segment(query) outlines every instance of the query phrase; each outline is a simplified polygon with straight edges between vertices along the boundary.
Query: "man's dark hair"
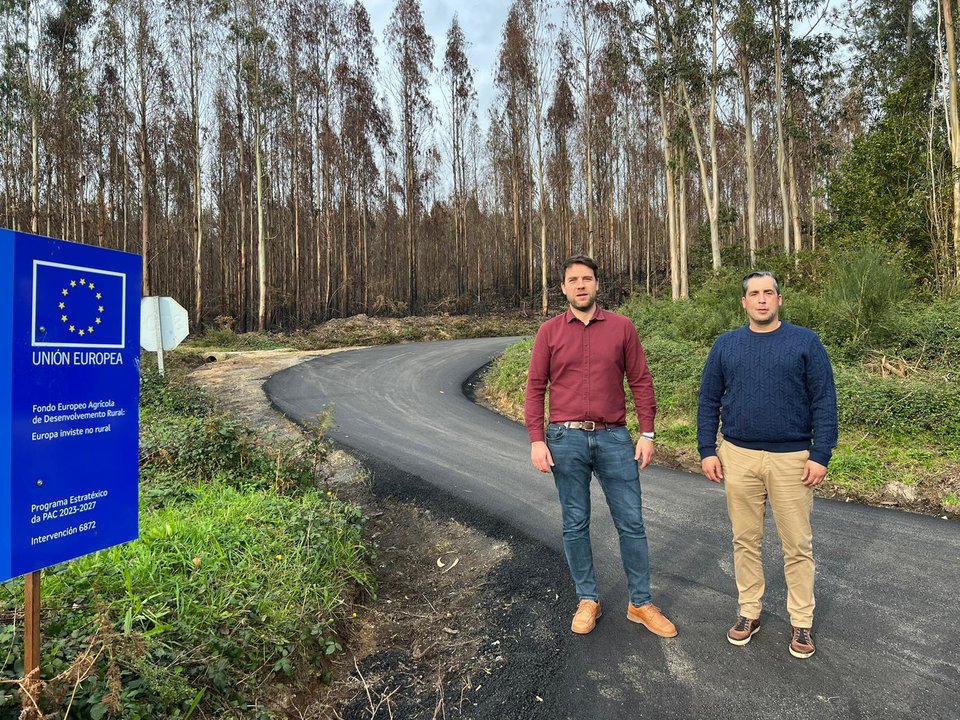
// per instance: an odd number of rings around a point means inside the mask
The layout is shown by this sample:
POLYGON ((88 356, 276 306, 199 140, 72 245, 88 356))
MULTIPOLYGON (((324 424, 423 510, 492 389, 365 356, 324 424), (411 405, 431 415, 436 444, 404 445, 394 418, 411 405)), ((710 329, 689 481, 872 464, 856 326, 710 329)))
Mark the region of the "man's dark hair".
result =
POLYGON ((750 280, 763 277, 769 277, 773 279, 776 292, 778 296, 781 294, 779 283, 775 275, 769 271, 754 271, 745 276, 742 281, 742 296, 745 297, 747 292, 747 287, 750 280))
POLYGON ((571 256, 564 261, 561 272, 561 282, 565 281, 566 270, 571 266, 575 264, 579 264, 587 266, 593 271, 595 279, 599 280, 598 266, 592 258, 586 255, 580 254, 571 256))

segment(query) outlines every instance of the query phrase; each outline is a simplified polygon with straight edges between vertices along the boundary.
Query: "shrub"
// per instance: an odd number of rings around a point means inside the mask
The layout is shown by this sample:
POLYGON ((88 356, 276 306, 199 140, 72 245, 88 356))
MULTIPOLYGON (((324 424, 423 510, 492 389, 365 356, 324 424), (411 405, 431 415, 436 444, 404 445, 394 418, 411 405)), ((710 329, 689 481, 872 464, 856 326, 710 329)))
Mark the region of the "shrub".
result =
POLYGON ((632 296, 619 310, 633 320, 643 341, 654 335, 682 342, 693 342, 710 345, 718 335, 743 324, 743 313, 740 303, 739 278, 723 275, 713 280, 689 299, 672 302, 654 300, 644 296, 632 296))
POLYGON ((491 366, 485 377, 485 381, 490 391, 508 402, 516 408, 523 409, 525 389, 533 343, 533 338, 527 338, 509 347, 491 366))
POLYGON ((915 303, 900 315, 896 331, 889 344, 889 353, 924 366, 945 367, 960 365, 960 296, 946 299, 915 303))
POLYGON ((869 242, 863 246, 841 253, 834 265, 823 293, 823 318, 821 325, 825 341, 842 348, 852 355, 859 356, 866 349, 882 348, 897 332, 902 305, 910 296, 912 281, 896 257, 879 245, 869 242))
POLYGON ((170 382, 169 376, 159 374, 156 368, 142 364, 140 380, 140 403, 141 415, 151 416, 156 413, 187 417, 202 417, 210 413, 210 406, 202 390, 197 387, 170 382))
POLYGON ((870 376, 857 369, 835 367, 841 427, 846 428, 857 427, 884 434, 913 438, 926 434, 935 436, 941 444, 960 447, 960 388, 954 383, 945 383, 935 378, 921 376, 904 379, 894 377, 885 379, 870 376))
POLYGON ((644 347, 655 385, 658 414, 675 414, 682 413, 695 418, 697 406, 700 379, 706 359, 708 348, 692 343, 660 337, 655 335, 644 340, 644 347))

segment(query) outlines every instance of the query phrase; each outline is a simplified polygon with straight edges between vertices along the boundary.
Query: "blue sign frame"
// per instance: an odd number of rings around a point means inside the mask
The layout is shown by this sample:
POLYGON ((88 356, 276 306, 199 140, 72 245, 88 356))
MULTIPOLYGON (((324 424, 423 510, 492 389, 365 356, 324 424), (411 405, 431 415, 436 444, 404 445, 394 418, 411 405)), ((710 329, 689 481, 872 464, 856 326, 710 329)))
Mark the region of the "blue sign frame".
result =
POLYGON ((140 313, 141 259, 138 255, 0 229, 0 582, 139 537, 138 492, 140 313))

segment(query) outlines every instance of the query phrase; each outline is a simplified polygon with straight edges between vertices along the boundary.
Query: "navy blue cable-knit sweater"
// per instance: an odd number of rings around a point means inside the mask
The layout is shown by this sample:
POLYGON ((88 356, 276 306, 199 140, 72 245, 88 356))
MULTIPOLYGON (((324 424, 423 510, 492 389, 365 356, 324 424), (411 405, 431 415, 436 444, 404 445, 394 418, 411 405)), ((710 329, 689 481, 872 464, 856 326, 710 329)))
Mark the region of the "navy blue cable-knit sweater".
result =
POLYGON ((836 393, 832 369, 826 352, 815 332, 783 321, 778 329, 764 333, 753 332, 747 325, 723 334, 716 341, 709 354, 703 373, 699 398, 697 438, 701 459, 715 455, 718 426, 725 440, 741 447, 776 452, 787 452, 809 449, 811 460, 826 466, 837 442, 838 426, 836 393))

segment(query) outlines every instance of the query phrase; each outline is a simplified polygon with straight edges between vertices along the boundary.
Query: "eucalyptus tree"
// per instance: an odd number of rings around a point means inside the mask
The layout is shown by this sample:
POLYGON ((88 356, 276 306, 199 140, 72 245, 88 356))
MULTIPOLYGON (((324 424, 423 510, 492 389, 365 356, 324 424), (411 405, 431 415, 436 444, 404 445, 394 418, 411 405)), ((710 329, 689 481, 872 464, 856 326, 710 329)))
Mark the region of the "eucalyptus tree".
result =
POLYGON ((546 187, 543 137, 546 120, 547 105, 550 82, 554 72, 553 64, 554 28, 549 18, 552 7, 549 0, 524 0, 522 8, 526 23, 529 48, 531 108, 533 132, 536 148, 536 171, 539 220, 540 314, 546 316, 548 309, 547 211, 549 198, 546 187))
POLYGON ((133 96, 127 101, 132 106, 136 129, 140 211, 140 249, 143 266, 143 295, 152 295, 154 282, 152 256, 156 254, 151 236, 154 220, 152 213, 156 196, 154 171, 159 129, 156 124, 155 113, 168 101, 170 81, 168 65, 155 39, 159 36, 156 4, 151 0, 116 0, 116 6, 132 55, 133 76, 129 90, 133 96))
MULTIPOLYGON (((650 64, 649 79, 651 89, 655 89, 660 118, 660 126, 664 173, 664 199, 667 217, 667 240, 672 300, 679 300, 682 296, 682 276, 686 276, 686 267, 682 268, 681 255, 685 256, 680 237, 686 233, 681 231, 681 224, 685 223, 685 215, 678 211, 678 198, 675 180, 678 166, 675 148, 675 135, 673 131, 676 122, 673 109, 676 92, 670 70, 672 62, 669 46, 671 16, 662 3, 654 1, 651 5, 652 39, 656 61, 650 64)), ((634 57, 642 57, 645 53, 643 46, 643 36, 635 25, 632 35, 634 57)))
POLYGON ((89 133, 88 117, 90 94, 88 79, 89 66, 84 55, 84 38, 93 17, 93 6, 91 0, 62 0, 46 11, 42 24, 43 42, 52 59, 53 81, 49 116, 53 123, 48 139, 54 151, 54 171, 59 189, 61 233, 80 242, 86 241, 86 195, 87 153, 89 133))
POLYGON ((601 267, 611 278, 620 276, 625 261, 629 262, 631 258, 625 256, 619 228, 624 204, 623 191, 625 183, 624 170, 628 143, 626 123, 630 116, 629 102, 632 96, 632 52, 630 30, 610 8, 605 8, 600 17, 603 34, 603 42, 598 53, 594 100, 594 124, 595 128, 594 171, 596 179, 594 197, 595 206, 604 210, 599 214, 597 241, 595 249, 601 267))
POLYGON ((763 53, 764 34, 757 23, 755 4, 750 0, 739 0, 726 34, 731 40, 735 57, 736 73, 740 82, 742 97, 743 115, 744 158, 746 205, 745 210, 745 227, 751 268, 755 265, 758 245, 757 212, 757 161, 754 142, 754 89, 753 70, 763 53))
POLYGON ((847 45, 849 61, 851 100, 854 104, 854 112, 850 113, 850 136, 854 135, 877 120, 884 113, 884 100, 901 85, 910 68, 924 57, 922 64, 932 63, 935 59, 929 55, 929 46, 932 41, 930 23, 923 19, 928 15, 936 17, 940 0, 851 0, 845 22, 850 31, 844 39, 847 45), (921 12, 917 12, 917 5, 921 5, 921 12))
POLYGON ((181 58, 181 62, 171 64, 178 81, 179 99, 189 125, 190 133, 189 157, 191 166, 193 245, 194 264, 193 269, 194 323, 199 326, 203 317, 203 224, 204 216, 203 193, 204 182, 202 169, 204 132, 202 116, 206 105, 206 96, 211 80, 207 71, 210 45, 212 16, 215 11, 213 0, 165 0, 169 48, 174 57, 181 58))
POLYGON ((785 253, 798 253, 802 245, 802 224, 796 163, 794 109, 799 90, 794 69, 794 54, 796 45, 793 33, 798 21, 807 20, 815 8, 819 8, 819 3, 813 0, 770 0, 769 5, 772 28, 773 46, 776 133, 777 137, 777 168, 782 214, 783 249, 785 253))
POLYGON ((292 238, 292 251, 289 261, 289 276, 287 282, 292 284, 293 307, 291 313, 299 324, 306 315, 302 296, 303 278, 303 257, 302 222, 300 213, 302 202, 302 178, 303 132, 305 123, 301 120, 301 93, 305 72, 302 61, 302 40, 305 17, 297 0, 289 0, 282 8, 283 33, 285 37, 284 57, 286 76, 287 143, 288 177, 289 185, 288 192, 289 210, 292 238))
POLYGON ((394 241, 395 237, 400 234, 400 214, 397 199, 397 189, 401 187, 396 170, 397 152, 393 141, 396 134, 394 119, 387 94, 381 92, 380 101, 384 132, 382 137, 378 139, 378 149, 382 173, 382 193, 380 211, 380 224, 379 261, 376 283, 371 289, 376 292, 373 310, 381 310, 395 305, 401 294, 400 287, 405 265, 401 243, 394 241))
MULTIPOLYGON (((700 175, 700 184, 708 214, 712 265, 714 271, 719 270, 721 265, 719 233, 719 204, 720 192, 717 138, 717 106, 720 81, 719 58, 719 38, 720 12, 717 0, 710 0, 709 3, 682 4, 678 3, 669 26, 674 55, 680 101, 685 112, 700 175), (708 34, 701 33, 701 16, 709 11, 708 34), (703 67, 698 60, 702 57, 709 57, 709 67, 703 67), (702 120, 695 108, 706 108, 706 118, 702 120), (706 135, 709 157, 703 148, 702 134, 706 135), (701 45, 706 41, 706 49, 701 45)), ((682 262, 680 271, 685 274, 682 262)), ((683 289, 680 294, 687 296, 683 289)))
POLYGON ((777 176, 781 209, 783 248, 785 253, 791 252, 790 196, 787 184, 787 151, 785 135, 786 97, 784 74, 784 48, 789 46, 789 30, 791 23, 789 8, 789 0, 770 0, 769 6, 771 13, 773 44, 775 110, 774 114, 776 125, 777 176), (784 27, 788 38, 784 41, 784 27))
POLYGON ((458 304, 462 303, 467 293, 468 229, 467 219, 466 164, 467 157, 466 136, 471 118, 475 117, 476 95, 473 70, 466 55, 467 42, 456 13, 448 30, 442 71, 445 84, 444 95, 447 101, 450 124, 450 154, 454 224, 456 295, 458 304))
POLYGON ((952 194, 951 237, 954 249, 954 278, 960 281, 960 94, 957 75, 958 70, 956 28, 954 13, 953 0, 941 0, 942 12, 943 44, 946 50, 946 62, 944 70, 947 76, 947 91, 944 101, 946 113, 952 172, 952 194))
POLYGON ((580 114, 582 125, 584 156, 582 164, 586 186, 585 195, 585 210, 587 221, 587 242, 586 251, 588 255, 594 255, 595 229, 593 190, 593 76, 594 64, 603 40, 603 31, 600 14, 607 8, 607 4, 596 0, 564 0, 572 45, 580 60, 578 82, 581 97, 580 114))
MULTIPOLYGON (((818 33, 812 29, 803 35, 795 38, 792 44, 789 78, 792 95, 790 108, 789 145, 795 168, 794 172, 795 216, 802 217, 802 207, 808 207, 803 225, 808 242, 807 248, 815 251, 817 240, 817 198, 823 195, 826 180, 836 156, 850 147, 841 136, 839 128, 844 116, 845 92, 842 82, 843 71, 836 51, 838 43, 831 32, 818 33)), ((801 249, 798 242, 795 251, 801 249)))
POLYGON ((97 141, 90 150, 96 154, 97 212, 96 234, 98 244, 128 250, 132 211, 130 149, 131 118, 128 105, 127 89, 130 79, 130 42, 115 4, 109 5, 100 15, 95 29, 91 55, 91 85, 93 89, 93 112, 95 120, 97 141))
MULTIPOLYGON (((30 185, 31 203, 30 224, 31 232, 39 233, 39 195, 40 173, 39 153, 40 115, 41 102, 46 93, 33 62, 37 54, 31 49, 37 44, 32 28, 34 4, 29 0, 25 0, 22 6, 23 18, 23 38, 21 43, 11 43, 9 47, 13 50, 19 45, 23 52, 23 77, 26 82, 26 101, 30 117, 30 173, 31 181, 30 185)), ((18 3, 13 2, 10 9, 16 9, 18 3)))
POLYGON ((340 42, 343 7, 339 0, 309 0, 302 9, 305 14, 303 18, 306 90, 311 100, 311 119, 314 190, 314 206, 319 215, 314 221, 315 272, 318 284, 322 284, 321 305, 322 317, 328 317, 331 311, 333 251, 334 161, 339 141, 334 128, 335 56, 340 42))
MULTIPOLYGON (((359 0, 355 0, 346 10, 343 24, 344 52, 337 72, 338 82, 345 90, 342 112, 341 135, 345 164, 345 177, 350 193, 345 192, 342 200, 344 207, 352 204, 353 216, 352 222, 354 243, 359 259, 359 272, 362 308, 366 311, 370 310, 369 286, 370 282, 369 243, 370 197, 377 185, 378 169, 375 157, 375 148, 387 142, 387 125, 376 94, 378 61, 375 51, 369 13, 359 0)), ((343 285, 341 296, 341 312, 346 314, 349 306, 348 288, 351 270, 348 260, 348 235, 344 235, 342 249, 340 280, 343 285)))
POLYGON ((3 135, 0 145, 0 192, 4 202, 3 219, 6 227, 17 229, 26 221, 33 232, 38 232, 39 222, 40 134, 39 100, 41 92, 37 69, 33 65, 37 58, 37 29, 30 3, 13 0, 6 0, 0 4, 0 25, 5 51, 0 59, 0 129, 3 135), (22 180, 29 176, 30 208, 26 219, 22 217, 20 206, 25 189, 22 180), (23 137, 29 137, 29 151, 24 149, 23 137))
POLYGON ((546 120, 548 143, 547 175, 553 195, 552 203, 561 240, 563 258, 573 255, 573 214, 571 205, 574 177, 571 155, 571 134, 578 120, 576 103, 571 85, 572 80, 573 64, 568 36, 562 31, 557 41, 556 53, 558 58, 551 96, 551 103, 547 111, 546 120))
POLYGON ((607 75, 613 80, 619 133, 615 150, 617 154, 621 223, 626 222, 626 248, 624 253, 622 238, 623 232, 617 234, 621 237, 619 254, 626 267, 619 271, 621 276, 626 275, 627 288, 632 292, 636 279, 635 273, 640 255, 644 255, 649 263, 651 249, 648 242, 641 251, 638 239, 643 234, 650 238, 649 227, 652 222, 649 206, 657 200, 653 181, 643 187, 643 181, 652 177, 659 169, 650 160, 648 149, 650 142, 649 104, 647 100, 649 63, 638 51, 637 42, 648 43, 641 36, 639 19, 631 5, 622 3, 610 17, 618 26, 620 32, 612 33, 605 53, 604 64, 607 75))
POLYGON ((264 185, 264 161, 265 119, 271 103, 275 101, 278 90, 270 69, 270 61, 274 58, 277 46, 262 17, 261 0, 237 0, 240 4, 236 10, 231 30, 235 40, 237 50, 238 74, 243 94, 242 100, 247 106, 253 132, 254 185, 256 201, 257 313, 257 330, 266 330, 268 315, 268 300, 267 238, 265 218, 268 188, 264 185))
POLYGON ((503 278, 509 278, 509 287, 515 298, 519 287, 518 264, 516 260, 516 241, 512 220, 507 218, 510 213, 513 194, 513 175, 509 123, 504 102, 497 102, 490 107, 484 146, 488 164, 485 180, 487 202, 485 204, 489 218, 490 236, 494 239, 492 244, 488 236, 486 249, 490 251, 491 244, 498 248, 502 248, 502 252, 494 252, 489 273, 499 281, 491 284, 491 291, 504 291, 503 278))
POLYGON ((419 309, 418 276, 418 222, 420 214, 422 181, 421 174, 426 157, 427 132, 432 120, 434 108, 429 96, 429 81, 433 68, 432 62, 434 47, 433 41, 426 31, 419 0, 398 0, 388 24, 388 37, 398 84, 395 90, 399 108, 399 129, 403 167, 404 206, 407 248, 408 311, 415 315, 419 309))
POLYGON ((940 292, 951 292, 957 282, 955 248, 952 242, 952 182, 954 177, 947 120, 949 81, 942 75, 947 64, 938 3, 927 6, 924 12, 913 12, 913 3, 899 2, 891 4, 866 0, 857 5, 855 32, 851 33, 851 76, 856 114, 862 115, 860 126, 848 127, 844 136, 851 144, 829 175, 830 218, 825 233, 833 239, 866 238, 906 250, 905 257, 940 292))
POLYGON ((518 299, 526 294, 531 288, 525 284, 533 250, 526 247, 525 230, 529 223, 527 199, 532 187, 529 157, 530 106, 533 87, 533 71, 530 54, 530 39, 527 33, 527 22, 523 12, 522 0, 516 0, 510 7, 504 27, 497 63, 496 83, 501 101, 509 146, 509 206, 512 216, 512 233, 514 249, 513 294, 518 299))

